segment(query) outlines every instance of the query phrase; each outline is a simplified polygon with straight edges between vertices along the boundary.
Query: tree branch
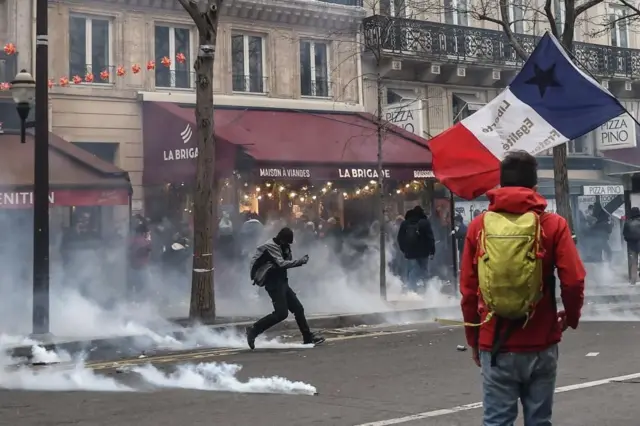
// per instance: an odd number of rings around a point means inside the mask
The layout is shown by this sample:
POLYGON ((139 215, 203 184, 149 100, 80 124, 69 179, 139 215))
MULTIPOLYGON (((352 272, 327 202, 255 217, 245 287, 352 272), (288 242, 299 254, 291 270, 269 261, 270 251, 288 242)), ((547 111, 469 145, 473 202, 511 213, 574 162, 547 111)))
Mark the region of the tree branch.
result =
POLYGON ((571 50, 575 34, 575 24, 577 16, 576 11, 575 0, 565 0, 565 20, 562 37, 562 43, 566 49, 571 50))
MULTIPOLYGON (((557 24, 554 16, 552 10, 552 0, 546 0, 545 6, 544 9, 545 13, 550 25, 552 34, 557 38, 559 39, 559 35, 557 31, 557 24)), ((558 0, 556 1, 560 1, 562 0, 558 0)))
POLYGON ((508 0, 499 0, 500 15, 501 19, 497 22, 503 29, 506 35, 509 42, 514 49, 517 55, 521 60, 525 61, 528 59, 529 55, 522 46, 516 38, 509 21, 508 0))
POLYGON ((603 0, 587 0, 586 2, 574 8, 575 14, 575 18, 578 18, 577 17, 591 8, 603 2, 603 0))
POLYGON ((621 3, 628 8, 634 12, 633 15, 625 16, 627 17, 621 18, 621 19, 634 17, 640 15, 640 9, 637 8, 637 7, 625 0, 620 0, 621 3))
POLYGON ((206 27, 206 22, 201 15, 198 8, 198 3, 193 0, 178 0, 179 2, 191 17, 199 30, 206 27))

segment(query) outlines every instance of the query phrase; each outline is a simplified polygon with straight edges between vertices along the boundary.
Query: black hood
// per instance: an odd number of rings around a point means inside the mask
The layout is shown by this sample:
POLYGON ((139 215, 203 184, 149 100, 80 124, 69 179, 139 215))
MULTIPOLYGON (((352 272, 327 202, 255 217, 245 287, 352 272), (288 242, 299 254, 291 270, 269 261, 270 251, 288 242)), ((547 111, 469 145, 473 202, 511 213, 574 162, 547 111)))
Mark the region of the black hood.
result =
POLYGON ((417 206, 412 209, 407 211, 405 215, 405 220, 415 223, 422 219, 427 219, 427 217, 424 211, 421 206, 417 206))

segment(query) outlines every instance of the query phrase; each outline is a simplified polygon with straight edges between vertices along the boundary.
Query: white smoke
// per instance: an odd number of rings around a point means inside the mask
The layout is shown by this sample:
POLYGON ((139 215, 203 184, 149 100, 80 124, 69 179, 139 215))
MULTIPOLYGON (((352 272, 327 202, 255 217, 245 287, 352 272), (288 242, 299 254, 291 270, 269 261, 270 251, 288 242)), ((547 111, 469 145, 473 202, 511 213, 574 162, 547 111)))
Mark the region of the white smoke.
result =
MULTIPOLYGON (((249 378, 245 383, 236 377, 242 366, 235 364, 218 363, 184 364, 177 365, 174 371, 165 373, 150 364, 139 367, 131 367, 127 369, 140 377, 138 386, 123 383, 113 377, 99 374, 87 367, 82 360, 73 360, 66 354, 60 354, 38 346, 33 346, 33 363, 53 364, 48 366, 38 367, 15 363, 19 361, 0 357, 0 389, 40 391, 88 391, 111 392, 133 392, 144 390, 168 388, 249 393, 313 394, 317 391, 313 386, 300 382, 293 382, 281 377, 271 377, 249 378)), ((126 378, 127 374, 116 376, 126 378)))
POLYGON ((244 382, 240 381, 236 376, 243 367, 237 364, 215 363, 201 363, 196 365, 178 365, 174 372, 163 372, 151 365, 130 368, 132 371, 140 375, 145 382, 156 387, 161 388, 193 389, 207 391, 221 391, 245 393, 265 393, 298 394, 312 395, 316 393, 316 387, 302 382, 294 382, 278 376, 270 377, 251 378, 244 382))

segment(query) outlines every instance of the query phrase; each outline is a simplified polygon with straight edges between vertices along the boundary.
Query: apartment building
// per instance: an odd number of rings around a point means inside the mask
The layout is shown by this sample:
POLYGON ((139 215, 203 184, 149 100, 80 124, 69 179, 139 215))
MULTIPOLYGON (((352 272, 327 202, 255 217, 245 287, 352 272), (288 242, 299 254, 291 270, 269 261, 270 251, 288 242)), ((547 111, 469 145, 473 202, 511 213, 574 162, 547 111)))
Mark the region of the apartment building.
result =
MULTIPOLYGON (((370 52, 363 55, 363 69, 372 75, 380 70, 384 82, 383 101, 385 115, 392 121, 424 137, 434 136, 473 113, 497 95, 513 78, 522 64, 504 32, 494 23, 474 19, 478 14, 468 13, 485 5, 498 4, 479 0, 444 0, 440 2, 405 0, 370 0, 365 6, 368 16, 364 21, 364 37, 366 46, 379 46, 379 54, 370 52)), ((576 31, 573 53, 580 66, 596 77, 638 117, 638 101, 640 97, 640 34, 621 18, 631 13, 616 2, 602 2, 585 13, 576 31)), ((622 144, 612 132, 619 123, 606 130, 598 129, 568 144, 569 158, 568 163, 572 194, 580 196, 583 185, 610 182, 608 174, 626 168, 621 162, 640 165, 640 154, 636 153, 636 125, 628 116, 624 121, 627 140, 622 144), (607 147, 607 135, 611 143, 607 147)), ((509 3, 511 28, 520 44, 530 53, 536 43, 536 37, 548 30, 549 22, 543 14, 544 1, 536 9, 534 3, 517 0, 509 3)), ((552 159, 549 152, 540 158, 543 179, 542 190, 548 198, 553 198, 552 159)), ((375 80, 365 81, 365 104, 368 111, 375 112, 377 100, 375 80)), ((558 28, 563 28, 565 16, 564 1, 552 2, 558 28)), ((498 17, 498 10, 486 10, 498 17)))
MULTIPOLYGON (((158 119, 149 121, 144 111, 155 111, 153 104, 193 105, 195 101, 195 84, 192 64, 198 49, 197 31, 189 17, 177 1, 147 0, 60 0, 50 2, 49 15, 50 40, 49 73, 53 84, 50 91, 51 131, 60 137, 127 171, 132 181, 134 210, 141 209, 144 196, 146 156, 160 156, 159 162, 149 161, 147 171, 161 170, 165 172, 184 157, 193 160, 195 140, 191 124, 182 122, 175 135, 163 135, 179 141, 172 149, 150 141, 153 129, 147 132, 143 126, 158 127, 158 119)), ((356 29, 365 13, 360 0, 275 0, 267 2, 259 0, 225 1, 219 26, 213 86, 216 106, 257 109, 288 109, 298 111, 364 112, 356 29)), ((27 0, 0 0, 0 44, 14 43, 18 54, 0 56, 0 81, 9 81, 19 68, 33 69, 33 5, 27 0)), ((165 177, 160 177, 147 184, 157 184, 165 177)), ((186 166, 193 173, 193 164, 186 166)))

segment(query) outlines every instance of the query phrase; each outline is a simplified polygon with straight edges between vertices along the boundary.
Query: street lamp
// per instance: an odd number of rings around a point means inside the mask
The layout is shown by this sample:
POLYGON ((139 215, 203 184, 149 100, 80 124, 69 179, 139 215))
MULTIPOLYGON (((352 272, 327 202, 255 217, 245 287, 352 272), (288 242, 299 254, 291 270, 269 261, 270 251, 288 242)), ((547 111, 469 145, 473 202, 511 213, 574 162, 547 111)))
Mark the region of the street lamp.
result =
POLYGON ((11 91, 13 99, 16 104, 16 108, 21 121, 21 143, 25 143, 26 135, 26 121, 29 115, 30 110, 35 97, 36 82, 30 73, 23 69, 15 77, 11 84, 11 91))

